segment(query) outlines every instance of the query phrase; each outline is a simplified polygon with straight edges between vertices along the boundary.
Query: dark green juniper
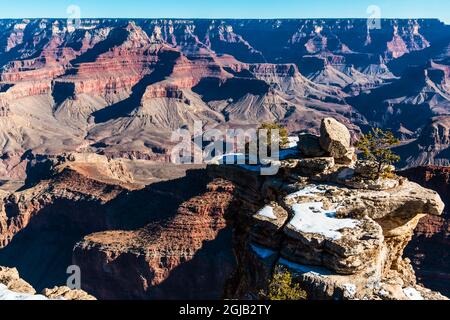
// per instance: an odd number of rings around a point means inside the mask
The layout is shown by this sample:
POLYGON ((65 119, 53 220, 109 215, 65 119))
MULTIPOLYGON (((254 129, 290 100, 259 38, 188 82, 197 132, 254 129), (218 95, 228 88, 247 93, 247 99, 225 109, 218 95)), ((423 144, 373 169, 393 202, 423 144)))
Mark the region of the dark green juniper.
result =
POLYGON ((374 165, 372 175, 374 179, 378 179, 381 177, 388 177, 393 174, 389 171, 389 166, 401 160, 400 157, 392 152, 391 148, 401 142, 394 136, 392 132, 383 130, 379 128, 374 128, 370 133, 363 135, 356 145, 356 146, 362 153, 363 158, 373 163, 374 165))
POLYGON ((286 128, 281 125, 274 123, 263 123, 258 129, 258 133, 260 129, 261 130, 267 130, 267 147, 269 148, 271 147, 271 143, 274 142, 278 143, 280 148, 283 148, 287 146, 288 142, 288 132, 286 128), (278 130, 279 135, 277 140, 272 141, 272 130, 278 130))
POLYGON ((306 300, 307 296, 306 292, 302 289, 298 283, 293 283, 292 275, 286 268, 278 266, 275 270, 272 278, 269 283, 267 292, 262 292, 260 297, 266 300, 306 300))

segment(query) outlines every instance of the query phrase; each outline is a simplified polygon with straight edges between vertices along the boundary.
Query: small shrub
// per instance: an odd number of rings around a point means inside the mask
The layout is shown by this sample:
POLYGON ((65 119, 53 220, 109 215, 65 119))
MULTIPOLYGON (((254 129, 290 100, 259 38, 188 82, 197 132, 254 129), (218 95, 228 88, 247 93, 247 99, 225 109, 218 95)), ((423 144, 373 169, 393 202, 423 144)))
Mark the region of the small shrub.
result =
POLYGON ((306 292, 302 289, 298 283, 294 284, 292 280, 292 275, 288 270, 284 268, 278 267, 275 271, 269 283, 267 291, 261 294, 262 298, 268 300, 306 300, 307 296, 306 292))
POLYGON ((288 144, 288 132, 286 128, 278 124, 274 123, 264 123, 258 128, 258 132, 263 129, 267 130, 267 146, 270 150, 271 144, 272 143, 278 143, 280 148, 285 148, 288 144), (272 139, 271 134, 272 130, 278 130, 279 132, 279 138, 276 140, 272 141, 272 139))
POLYGON ((394 146, 399 144, 399 140, 394 136, 392 132, 382 130, 378 128, 374 128, 370 133, 363 135, 356 145, 356 146, 362 153, 363 158, 373 163, 374 165, 371 173, 372 179, 386 178, 393 177, 393 173, 388 168, 393 164, 400 161, 400 157, 392 152, 391 148, 394 146))

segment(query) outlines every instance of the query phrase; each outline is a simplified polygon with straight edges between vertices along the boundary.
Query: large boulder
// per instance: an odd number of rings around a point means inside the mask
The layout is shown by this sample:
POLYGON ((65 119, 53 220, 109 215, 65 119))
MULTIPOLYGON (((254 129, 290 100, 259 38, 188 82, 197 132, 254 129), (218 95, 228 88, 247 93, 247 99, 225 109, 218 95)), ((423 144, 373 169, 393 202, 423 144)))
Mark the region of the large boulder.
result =
POLYGON ((326 118, 322 120, 320 131, 321 134, 320 139, 320 144, 323 149, 330 153, 330 155, 336 159, 340 159, 346 157, 351 150, 351 136, 349 131, 346 126, 340 123, 336 120, 332 118, 326 118))

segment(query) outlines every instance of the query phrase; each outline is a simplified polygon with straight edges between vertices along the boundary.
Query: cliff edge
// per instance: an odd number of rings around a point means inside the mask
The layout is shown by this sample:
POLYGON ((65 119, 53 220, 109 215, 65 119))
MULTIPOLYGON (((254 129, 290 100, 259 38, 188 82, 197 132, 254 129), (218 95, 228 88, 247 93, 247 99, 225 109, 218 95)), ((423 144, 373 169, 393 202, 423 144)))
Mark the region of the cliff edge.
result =
POLYGON ((442 295, 418 285, 414 271, 409 260, 403 257, 403 250, 409 242, 420 219, 426 215, 441 215, 445 206, 437 193, 399 176, 375 181, 365 177, 365 162, 356 162, 348 139, 349 133, 345 127, 336 123, 333 119, 324 119, 320 137, 300 137, 299 147, 300 155, 281 162, 280 171, 276 176, 261 176, 257 167, 250 168, 243 166, 209 166, 211 177, 227 179, 234 184, 238 210, 231 219, 234 230, 238 268, 227 289, 228 296, 235 298, 257 298, 260 292, 266 288, 268 280, 278 265, 287 268, 306 291, 310 299, 412 300, 447 299, 442 295), (340 164, 344 154, 350 154, 348 164, 340 164))

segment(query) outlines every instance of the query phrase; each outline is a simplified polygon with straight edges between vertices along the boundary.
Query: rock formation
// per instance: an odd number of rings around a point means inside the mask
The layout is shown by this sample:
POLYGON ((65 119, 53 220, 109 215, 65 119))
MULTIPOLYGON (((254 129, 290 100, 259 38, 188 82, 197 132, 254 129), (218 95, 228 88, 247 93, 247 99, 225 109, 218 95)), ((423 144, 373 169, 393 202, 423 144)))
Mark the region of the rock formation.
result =
POLYGON ((450 228, 449 219, 450 197, 450 171, 448 167, 417 167, 399 173, 409 179, 438 192, 445 203, 446 207, 444 213, 441 217, 435 216, 428 216, 421 219, 414 233, 413 239, 408 245, 406 249, 406 254, 411 260, 419 281, 428 287, 441 292, 449 296, 449 281, 450 277, 449 260, 450 257, 448 253, 449 245, 450 228))
POLYGON ((447 154, 450 154, 450 116, 433 117, 431 120, 423 129, 418 139, 413 142, 403 146, 397 147, 396 150, 403 158, 402 162, 399 167, 406 168, 420 166, 449 166, 450 162, 447 157, 447 154))
MULTIPOLYGON (((320 131, 321 135, 319 136, 308 134, 301 134, 299 137, 298 148, 301 153, 306 159, 309 158, 327 157, 331 167, 335 164, 333 163, 352 165, 356 160, 355 149, 351 145, 351 136, 347 127, 341 123, 332 118, 325 118, 321 124, 320 131)), ((301 167, 305 167, 305 159, 301 167)), ((313 163, 317 163, 316 159, 313 163)))
POLYGON ((111 160, 104 156, 74 153, 61 155, 55 158, 50 157, 36 158, 30 162, 26 184, 9 188, 5 184, 0 192, 1 203, 0 214, 0 264, 12 267, 17 267, 24 279, 30 282, 39 291, 45 288, 63 285, 67 278, 66 269, 72 264, 72 250, 77 241, 91 233, 118 228, 137 228, 150 222, 163 220, 171 216, 182 201, 191 197, 206 184, 204 175, 195 170, 186 177, 186 168, 179 168, 175 166, 141 163, 122 160, 111 160))
POLYGON ((133 231, 114 231, 91 234, 78 243, 74 249, 73 262, 81 267, 86 280, 83 287, 90 292, 97 293, 101 298, 112 299, 122 298, 129 299, 217 299, 222 298, 224 285, 234 268, 234 258, 231 252, 229 230, 225 230, 226 226, 225 216, 233 197, 233 188, 231 184, 216 181, 208 186, 207 192, 180 205, 175 217, 159 224, 150 224, 141 229, 133 231), (107 274, 102 270, 108 270, 107 274))
MULTIPOLYGON (((63 19, 20 20, 0 20, 0 167, 11 165, 7 155, 21 155, 30 150, 35 154, 56 155, 67 152, 94 152, 117 158, 142 159, 168 162, 173 144, 169 139, 173 130, 192 127, 194 121, 202 121, 206 126, 237 127, 256 126, 263 122, 282 122, 290 131, 316 133, 322 118, 331 117, 346 123, 355 136, 369 125, 398 130, 398 135, 409 142, 421 136, 433 117, 449 117, 449 28, 437 20, 384 20, 380 30, 368 34, 366 19, 322 20, 158 20, 138 19, 134 20, 84 19, 76 30, 63 19), (418 109, 423 117, 416 117, 418 109)), ((432 140, 421 139, 419 157, 410 163, 444 165, 449 156, 438 148, 427 150, 434 145, 432 140)), ((417 157, 413 142, 406 150, 404 158, 417 157)), ((16 173, 12 172, 5 179, 14 178, 16 173)))
POLYGON ((235 251, 238 261, 238 270, 227 288, 230 297, 243 298, 257 298, 259 290, 264 289, 275 267, 282 266, 290 270, 312 299, 379 299, 386 300, 444 299, 442 295, 418 285, 409 259, 404 258, 403 251, 413 235, 414 228, 425 214, 438 216, 444 211, 444 204, 437 193, 399 177, 394 183, 379 183, 377 190, 372 190, 372 184, 354 184, 362 179, 351 166, 339 165, 322 166, 323 158, 309 158, 318 164, 316 172, 305 174, 303 159, 283 160, 279 175, 272 177, 261 176, 253 170, 238 166, 215 166, 209 168, 211 176, 228 179, 235 185, 239 210, 232 217, 236 240, 235 251))
MULTIPOLYGON (((337 164, 338 159, 328 155, 303 157, 292 153, 291 157, 282 161, 278 174, 274 176, 261 176, 258 165, 209 165, 207 171, 212 180, 205 191, 200 189, 194 196, 188 196, 175 207, 174 211, 157 217, 157 207, 142 208, 142 202, 150 193, 152 187, 134 191, 125 191, 109 186, 111 201, 106 205, 109 228, 100 226, 104 231, 87 233, 74 247, 72 263, 79 265, 82 271, 82 288, 98 298, 106 299, 243 298, 258 298, 260 291, 264 290, 276 266, 288 268, 306 291, 310 299, 368 299, 396 300, 445 299, 445 297, 424 287, 418 283, 409 259, 405 258, 404 252, 420 219, 426 215, 438 216, 444 211, 444 204, 437 193, 400 177, 370 182, 355 169, 355 164, 337 164), (142 216, 127 224, 120 217, 125 214, 129 219, 137 213, 128 206, 135 202, 142 216), (125 193, 127 201, 120 200, 125 193)), ((349 134, 343 126, 336 126, 327 133, 327 138, 339 136, 336 130, 345 135, 349 134)), ((76 187, 90 186, 91 181, 78 179, 76 187)), ((94 195, 105 182, 84 191, 94 195)))
POLYGON ((44 289, 41 294, 36 294, 36 290, 32 286, 22 279, 21 279, 17 270, 15 269, 0 267, 0 300, 78 300, 96 300, 94 297, 81 290, 77 289, 74 290, 67 287, 57 287, 50 289, 44 289))

